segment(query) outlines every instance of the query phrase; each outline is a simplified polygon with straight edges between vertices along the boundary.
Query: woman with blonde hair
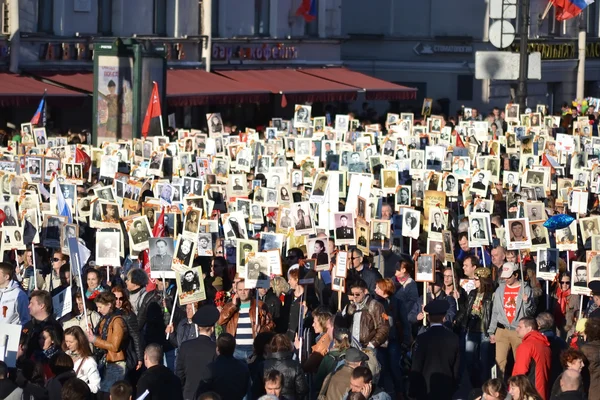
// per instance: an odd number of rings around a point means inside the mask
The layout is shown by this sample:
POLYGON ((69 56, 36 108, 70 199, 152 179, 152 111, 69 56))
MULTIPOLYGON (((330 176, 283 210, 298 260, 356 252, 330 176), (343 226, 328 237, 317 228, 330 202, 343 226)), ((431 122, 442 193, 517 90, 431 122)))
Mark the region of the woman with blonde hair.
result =
POLYGON ((326 354, 328 353, 332 341, 333 323, 333 315, 328 311, 323 308, 319 308, 312 313, 313 321, 312 326, 317 336, 315 340, 317 342, 312 347, 312 351, 302 366, 306 373, 313 373, 317 372, 318 368, 326 354))
POLYGON ((97 393, 100 387, 101 380, 96 361, 93 357, 90 348, 90 344, 83 330, 78 326, 71 326, 64 331, 64 341, 63 348, 68 355, 72 358, 74 364, 73 368, 78 378, 86 383, 92 393, 97 393))

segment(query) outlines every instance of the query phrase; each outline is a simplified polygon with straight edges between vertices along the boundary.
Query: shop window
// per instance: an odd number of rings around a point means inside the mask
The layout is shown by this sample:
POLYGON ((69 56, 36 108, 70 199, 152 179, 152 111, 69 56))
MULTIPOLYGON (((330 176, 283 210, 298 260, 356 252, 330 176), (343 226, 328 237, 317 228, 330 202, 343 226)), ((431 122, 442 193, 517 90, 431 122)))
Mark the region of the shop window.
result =
POLYGON ((473 101, 473 91, 474 79, 473 75, 457 75, 457 101, 473 101))
POLYGON ((112 36, 112 0, 98 0, 98 33, 105 36, 112 36))
POLYGON ((54 0, 38 0, 38 32, 52 34, 53 32, 53 16, 54 0))
POLYGON ((270 32, 270 0, 255 0, 255 15, 254 34, 257 36, 269 36, 270 32))
POLYGON ((167 0, 154 0, 154 13, 153 34, 160 36, 167 36, 167 31, 166 27, 167 23, 166 19, 167 15, 167 0))

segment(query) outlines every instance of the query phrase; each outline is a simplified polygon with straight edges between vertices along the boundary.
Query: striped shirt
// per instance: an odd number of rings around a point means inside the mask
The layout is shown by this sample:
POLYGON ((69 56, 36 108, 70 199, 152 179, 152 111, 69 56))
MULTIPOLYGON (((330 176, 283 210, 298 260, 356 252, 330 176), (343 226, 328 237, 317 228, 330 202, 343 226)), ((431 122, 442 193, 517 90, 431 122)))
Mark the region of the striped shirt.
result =
POLYGON ((251 302, 241 303, 240 307, 239 314, 238 322, 236 332, 236 349, 247 351, 251 351, 253 347, 253 342, 252 325, 250 317, 250 308, 251 302))

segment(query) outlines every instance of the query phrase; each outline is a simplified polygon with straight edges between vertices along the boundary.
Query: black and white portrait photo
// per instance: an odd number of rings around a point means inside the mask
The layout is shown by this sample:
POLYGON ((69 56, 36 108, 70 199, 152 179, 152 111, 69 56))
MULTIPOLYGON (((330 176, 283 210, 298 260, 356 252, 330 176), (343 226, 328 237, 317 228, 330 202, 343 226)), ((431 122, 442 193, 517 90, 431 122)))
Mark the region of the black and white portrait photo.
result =
POLYGON ((117 267, 121 266, 120 259, 120 251, 121 239, 119 231, 113 232, 114 231, 106 232, 100 231, 96 233, 96 265, 101 266, 112 266, 117 267))
POLYGON ((171 269, 174 251, 174 242, 172 238, 164 237, 157 238, 149 238, 149 254, 150 260, 151 278, 161 278, 163 277, 171 279, 175 277, 175 272, 171 269))
POLYGON ((588 251, 586 260, 587 264, 588 278, 588 284, 593 281, 600 280, 600 252, 594 251, 588 251))
POLYGON ((420 282, 433 282, 435 270, 434 271, 435 261, 435 255, 431 254, 421 254, 417 261, 417 268, 415 281, 420 282))
POLYGON ((245 220, 243 213, 240 211, 236 212, 232 213, 226 218, 223 228, 225 233, 225 238, 230 239, 248 239, 245 220))
POLYGON ((179 295, 178 294, 179 304, 184 305, 205 300, 206 296, 204 285, 204 281, 202 278, 202 270, 200 266, 192 269, 185 269, 181 270, 176 273, 176 282, 179 295))
POLYGON ((211 136, 215 136, 220 135, 224 133, 224 129, 222 119, 220 113, 214 113, 212 114, 208 114, 206 115, 209 134, 211 136))
POLYGON ((31 178, 35 178, 39 179, 41 176, 42 171, 41 162, 41 158, 35 157, 28 157, 27 160, 27 169, 28 173, 33 177, 31 178))
POLYGON ((145 247, 148 245, 149 238, 151 237, 151 234, 149 222, 146 216, 142 216, 136 218, 131 221, 128 221, 128 228, 129 234, 131 238, 134 249, 145 247))
POLYGON ((475 193, 485 197, 487 193, 487 189, 489 182, 489 171, 478 170, 474 174, 473 179, 471 185, 471 192, 475 193))
POLYGON ((375 219, 371 221, 371 231, 370 246, 371 248, 384 249, 389 248, 391 233, 391 220, 379 220, 375 219))
POLYGON ((328 252, 327 240, 321 239, 309 239, 307 245, 307 253, 312 256, 309 258, 316 260, 316 268, 318 271, 320 266, 325 266, 329 267, 330 263, 330 256, 328 252))
POLYGON ((184 236, 180 236, 177 242, 177 246, 175 252, 175 256, 173 260, 173 267, 176 271, 180 271, 184 269, 190 268, 192 264, 196 250, 196 244, 193 239, 184 236))
MULTIPOLYGON (((587 263, 584 261, 573 261, 571 264, 571 294, 578 294, 589 295, 590 291, 588 288, 588 280, 587 263)), ((562 279, 566 280, 564 277, 562 279)))
POLYGON ((334 213, 335 235, 335 241, 336 245, 340 245, 344 244, 353 245, 357 242, 355 242, 354 219, 352 213, 334 213))
POLYGON ((411 209, 402 209, 403 220, 402 229, 402 235, 405 237, 412 237, 413 239, 417 239, 419 235, 420 231, 420 221, 421 215, 419 211, 411 209))
POLYGON ((343 132, 347 132, 348 130, 349 116, 347 115, 343 115, 337 114, 335 118, 335 127, 336 131, 343 132))
POLYGON ((246 288, 257 287, 269 287, 270 277, 270 272, 268 255, 266 253, 258 252, 248 258, 246 266, 246 273, 244 277, 246 280, 246 288))
POLYGON ((303 105, 295 105, 294 122, 294 127, 307 128, 311 126, 311 119, 310 121, 311 113, 311 106, 303 105))
POLYGON ((213 256, 212 235, 209 233, 198 233, 198 241, 197 252, 198 256, 213 256))
POLYGON ((600 235, 599 229, 600 217, 596 216, 591 216, 593 217, 582 218, 579 220, 579 224, 581 232, 582 240, 584 244, 590 238, 595 235, 600 235))
POLYGON ((292 211, 292 217, 296 233, 298 234, 309 233, 313 231, 314 227, 311 214, 310 203, 308 202, 301 202, 299 203, 292 203, 290 207, 292 211))
POLYGON ((549 246, 548 230, 544 227, 543 222, 538 221, 536 222, 530 222, 530 229, 532 238, 531 241, 532 245, 532 249, 539 248, 545 248, 549 246))
POLYGON ((396 196, 396 204, 400 206, 410 206, 411 200, 411 187, 407 185, 402 185, 404 186, 400 186, 396 196))
POLYGON ((490 239, 490 231, 489 214, 481 213, 472 213, 468 216, 469 222, 469 243, 472 243, 474 247, 485 245, 489 245, 490 239))

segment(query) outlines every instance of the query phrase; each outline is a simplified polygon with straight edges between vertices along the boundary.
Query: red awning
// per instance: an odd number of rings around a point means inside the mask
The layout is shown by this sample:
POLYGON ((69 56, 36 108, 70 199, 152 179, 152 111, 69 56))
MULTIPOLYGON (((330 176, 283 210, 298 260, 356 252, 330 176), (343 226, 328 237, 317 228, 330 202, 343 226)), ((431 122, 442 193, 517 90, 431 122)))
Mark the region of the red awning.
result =
POLYGON ((60 85, 85 91, 91 94, 93 91, 93 73, 89 72, 44 72, 40 73, 36 72, 32 74, 38 77, 60 85))
MULTIPOLYGON (((249 87, 238 82, 203 70, 167 70, 167 103, 172 106, 192 106, 210 104, 233 104, 238 103, 269 102, 270 93, 263 89, 249 87)), ((39 77, 63 86, 79 89, 91 93, 93 92, 93 74, 84 72, 73 73, 65 72, 58 73, 34 73, 39 77)))
POLYGON ((33 78, 10 73, 0 73, 0 106, 9 106, 33 104, 40 101, 45 91, 47 98, 59 97, 64 98, 84 98, 85 95, 71 90, 62 88, 49 84, 41 82, 33 78))
POLYGON ((359 88, 365 91, 367 100, 409 100, 416 99, 417 93, 417 89, 399 85, 366 75, 362 73, 349 70, 345 68, 325 68, 321 69, 301 69, 299 71, 307 75, 359 88))
POLYGON ((245 70, 217 71, 217 73, 238 82, 248 86, 261 88, 269 91, 275 94, 284 94, 289 102, 309 102, 348 101, 355 100, 357 96, 357 91, 356 87, 321 78, 300 72, 294 69, 271 69, 269 70, 245 70))
POLYGON ((234 80, 228 79, 217 74, 207 72, 203 70, 168 70, 167 77, 167 96, 168 104, 172 106, 189 106, 211 104, 262 103, 269 102, 269 92, 261 88, 242 84, 234 80))

